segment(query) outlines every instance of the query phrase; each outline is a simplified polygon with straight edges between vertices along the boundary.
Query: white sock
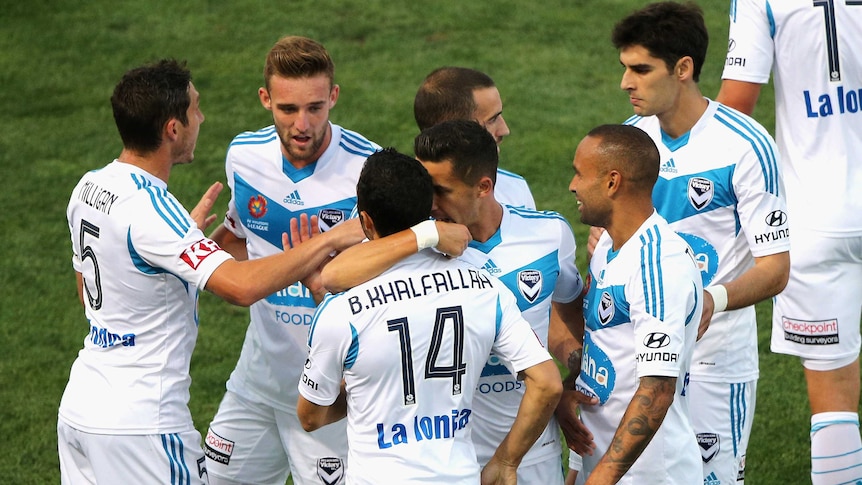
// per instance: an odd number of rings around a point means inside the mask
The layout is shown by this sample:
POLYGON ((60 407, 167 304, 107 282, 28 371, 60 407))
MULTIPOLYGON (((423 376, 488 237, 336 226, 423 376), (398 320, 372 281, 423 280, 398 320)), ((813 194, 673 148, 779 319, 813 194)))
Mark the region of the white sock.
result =
POLYGON ((859 418, 856 413, 848 412, 825 412, 811 416, 811 455, 812 471, 811 476, 813 485, 862 484, 862 440, 859 429, 859 418))

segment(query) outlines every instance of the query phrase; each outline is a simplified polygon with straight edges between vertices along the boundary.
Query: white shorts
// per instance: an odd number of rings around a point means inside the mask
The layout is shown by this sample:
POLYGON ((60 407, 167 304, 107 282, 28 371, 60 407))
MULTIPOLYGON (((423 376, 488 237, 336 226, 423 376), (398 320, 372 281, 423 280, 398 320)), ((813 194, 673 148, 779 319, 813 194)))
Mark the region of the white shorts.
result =
POLYGON ((719 484, 723 485, 744 483, 746 451, 751 433, 756 397, 756 380, 742 383, 722 383, 691 381, 689 385, 689 406, 693 426, 703 459, 703 467, 704 485, 719 484))
POLYGON ((204 442, 207 466, 211 485, 246 483, 284 485, 289 473, 295 485, 333 485, 343 482, 347 456, 346 419, 323 427, 311 433, 304 431, 295 413, 289 413, 275 409, 267 405, 253 402, 227 391, 211 424, 204 442))
POLYGON ((204 456, 200 443, 200 433, 193 429, 185 432, 159 435, 116 435, 87 433, 76 429, 59 420, 57 430, 61 481, 62 485, 97 484, 121 484, 125 485, 176 484, 204 485, 208 484, 204 456))
POLYGON ((854 360, 860 351, 860 316, 862 312, 862 237, 844 238, 828 238, 816 233, 797 230, 792 235, 790 279, 785 289, 774 299, 771 347, 772 352, 793 355, 807 359, 830 360, 854 360))

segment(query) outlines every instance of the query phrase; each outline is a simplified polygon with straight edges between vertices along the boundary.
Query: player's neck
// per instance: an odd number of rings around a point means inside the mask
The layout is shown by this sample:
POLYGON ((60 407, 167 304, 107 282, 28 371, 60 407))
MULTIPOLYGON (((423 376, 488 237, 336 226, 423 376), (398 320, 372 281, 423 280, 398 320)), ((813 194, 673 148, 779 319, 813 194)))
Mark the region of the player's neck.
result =
POLYGON ((484 243, 494 236, 499 229, 502 221, 503 211, 503 206, 494 200, 492 195, 490 199, 483 206, 480 216, 476 222, 468 226, 468 228, 474 240, 484 243))
POLYGON ((160 149, 153 153, 142 154, 136 151, 124 148, 121 153, 116 159, 120 162, 135 166, 160 179, 167 184, 172 165, 167 159, 161 155, 162 150, 160 149))
POLYGON ((662 131, 673 139, 678 138, 691 130, 703 115, 708 106, 708 101, 704 98, 696 84, 694 84, 690 87, 680 92, 679 98, 672 109, 657 115, 662 131))
POLYGON ((653 214, 655 210, 650 200, 648 201, 642 201, 632 202, 625 205, 625 210, 616 210, 613 215, 611 222, 606 229, 613 242, 613 250, 617 251, 636 233, 647 219, 653 214))

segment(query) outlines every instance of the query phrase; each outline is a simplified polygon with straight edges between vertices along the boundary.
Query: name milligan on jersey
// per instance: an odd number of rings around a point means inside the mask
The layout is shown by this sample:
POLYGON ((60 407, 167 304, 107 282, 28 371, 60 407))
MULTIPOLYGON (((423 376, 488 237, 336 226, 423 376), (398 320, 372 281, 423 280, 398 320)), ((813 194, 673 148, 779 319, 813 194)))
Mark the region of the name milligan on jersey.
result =
POLYGON ((119 197, 111 192, 104 189, 92 182, 88 181, 83 184, 80 190, 78 198, 82 202, 106 214, 109 214, 113 204, 119 197))
POLYGON ((465 271, 460 269, 455 271, 434 272, 420 276, 390 281, 383 284, 373 286, 365 290, 367 299, 363 302, 360 296, 351 296, 348 300, 352 314, 356 315, 365 310, 407 299, 418 298, 431 294, 446 293, 452 291, 477 288, 482 289, 493 286, 488 276, 478 271, 469 269, 465 271))

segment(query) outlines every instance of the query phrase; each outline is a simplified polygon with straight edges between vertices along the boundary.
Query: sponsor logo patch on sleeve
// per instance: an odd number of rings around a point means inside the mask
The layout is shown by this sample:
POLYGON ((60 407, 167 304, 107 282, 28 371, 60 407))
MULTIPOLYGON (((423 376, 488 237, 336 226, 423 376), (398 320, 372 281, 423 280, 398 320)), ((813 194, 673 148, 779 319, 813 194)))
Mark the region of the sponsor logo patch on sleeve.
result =
POLYGON ((189 266, 193 269, 197 269, 204 260, 210 255, 221 250, 217 243, 208 239, 202 239, 194 243, 181 254, 180 258, 189 266))

